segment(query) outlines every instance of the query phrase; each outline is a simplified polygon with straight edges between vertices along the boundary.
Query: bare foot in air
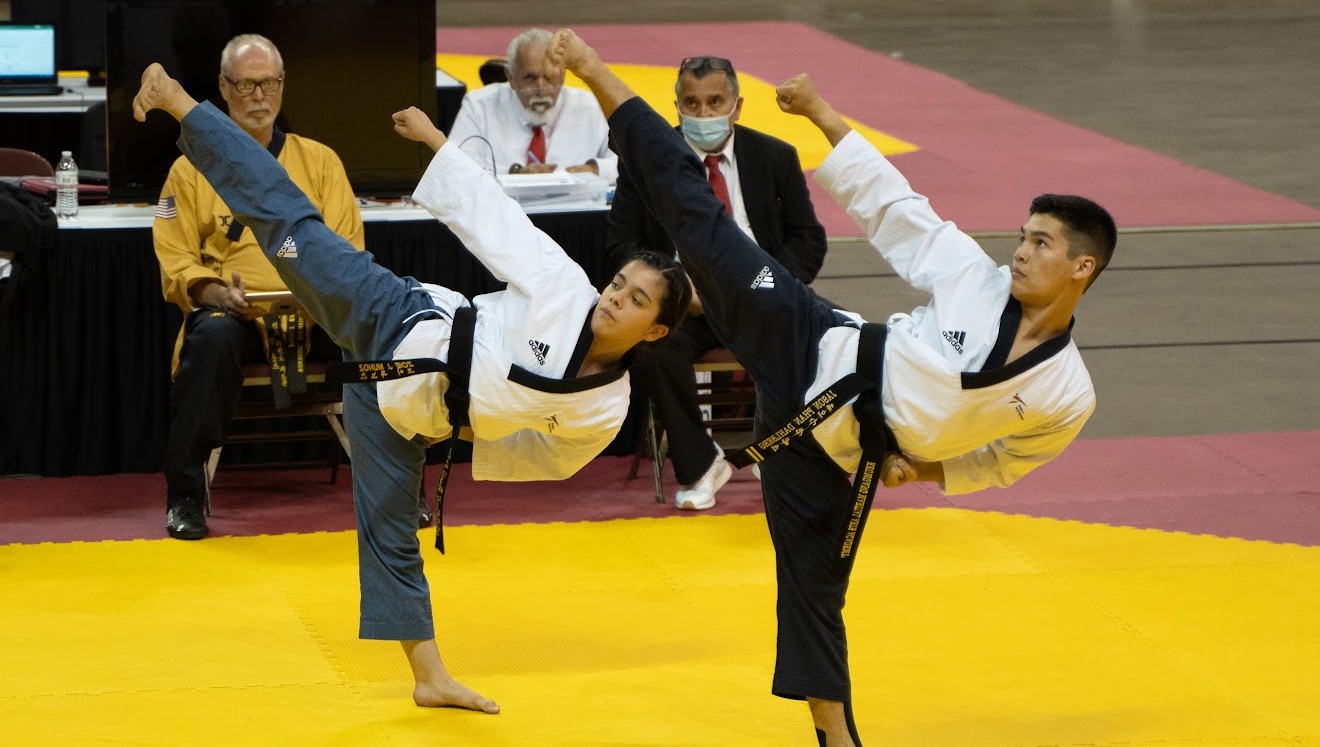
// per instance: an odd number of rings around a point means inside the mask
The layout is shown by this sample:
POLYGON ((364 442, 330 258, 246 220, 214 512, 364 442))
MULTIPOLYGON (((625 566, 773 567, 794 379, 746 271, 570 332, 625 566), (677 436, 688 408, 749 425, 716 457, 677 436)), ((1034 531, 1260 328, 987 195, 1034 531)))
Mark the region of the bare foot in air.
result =
POLYGON ((177 81, 170 77, 159 63, 153 63, 144 70, 141 79, 141 86, 133 101, 133 117, 140 122, 145 121, 147 113, 153 109, 161 109, 180 121, 198 103, 182 87, 177 81))
POLYGON ((492 714, 499 714, 500 708, 494 701, 479 694, 453 679, 443 683, 418 683, 414 688, 413 698, 416 705, 423 707, 457 707, 492 714))

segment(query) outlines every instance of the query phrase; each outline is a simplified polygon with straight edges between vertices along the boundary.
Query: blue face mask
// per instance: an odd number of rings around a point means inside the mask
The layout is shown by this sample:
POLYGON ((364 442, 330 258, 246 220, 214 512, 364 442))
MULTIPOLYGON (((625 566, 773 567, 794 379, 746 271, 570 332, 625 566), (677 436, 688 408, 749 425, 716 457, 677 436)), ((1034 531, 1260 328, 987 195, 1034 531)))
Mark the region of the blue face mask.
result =
POLYGON ((697 148, 710 152, 715 150, 725 142, 731 132, 730 115, 701 118, 681 115, 681 130, 684 136, 697 148))

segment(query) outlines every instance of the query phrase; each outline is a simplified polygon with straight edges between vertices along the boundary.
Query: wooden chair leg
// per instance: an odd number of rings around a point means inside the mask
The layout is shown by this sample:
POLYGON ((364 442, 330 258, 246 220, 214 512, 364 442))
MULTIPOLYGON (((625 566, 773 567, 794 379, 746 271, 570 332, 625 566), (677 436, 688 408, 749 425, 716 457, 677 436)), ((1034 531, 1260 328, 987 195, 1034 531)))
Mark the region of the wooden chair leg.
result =
POLYGON ((339 442, 344 454, 351 460, 351 448, 348 436, 340 420, 339 414, 333 412, 326 415, 327 419, 339 442))
POLYGON ((330 484, 333 485, 337 484, 337 478, 342 455, 342 448, 337 442, 332 445, 331 453, 328 459, 328 466, 330 470, 330 484))
POLYGON ((330 481, 332 485, 337 483, 337 477, 342 455, 351 459, 351 450, 349 440, 340 420, 337 410, 342 405, 335 405, 331 412, 327 412, 325 416, 332 430, 336 436, 338 442, 333 450, 330 463, 331 475, 330 481))

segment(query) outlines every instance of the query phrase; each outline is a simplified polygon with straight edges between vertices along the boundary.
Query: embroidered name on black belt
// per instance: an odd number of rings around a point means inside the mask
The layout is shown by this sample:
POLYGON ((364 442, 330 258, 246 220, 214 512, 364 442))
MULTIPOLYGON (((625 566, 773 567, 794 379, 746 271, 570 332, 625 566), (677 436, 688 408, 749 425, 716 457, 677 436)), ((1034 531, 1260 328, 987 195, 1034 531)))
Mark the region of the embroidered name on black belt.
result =
POLYGON ((893 433, 885 423, 880 390, 883 380, 883 367, 887 328, 881 324, 864 324, 860 331, 857 358, 857 371, 839 379, 771 434, 754 444, 726 453, 726 461, 739 468, 762 461, 787 448, 806 435, 845 404, 855 399, 852 412, 859 422, 859 443, 862 453, 858 469, 854 477, 852 501, 847 515, 838 530, 837 560, 845 564, 852 563, 871 508, 885 454, 901 452, 893 433))
POLYGON ((418 358, 413 359, 331 362, 327 364, 326 381, 330 384, 346 384, 393 380, 426 373, 445 372, 448 368, 442 360, 431 358, 418 358))
POLYGON ((874 384, 859 374, 853 373, 841 378, 810 402, 791 419, 770 435, 755 443, 726 454, 727 461, 738 468, 761 462, 805 436, 844 405, 874 384))
POLYGON ((307 392, 306 369, 306 356, 309 328, 306 320, 299 314, 269 314, 264 317, 263 328, 265 332, 268 361, 271 372, 272 394, 274 407, 278 410, 288 409, 292 406, 291 394, 303 394, 307 392))
POLYGON ((432 358, 334 362, 327 364, 326 381, 331 384, 366 383, 398 379, 426 373, 446 373, 448 380, 444 400, 452 431, 445 448, 446 456, 437 485, 435 518, 436 530, 435 547, 443 554, 445 550, 443 535, 443 514, 447 484, 452 465, 453 451, 461 429, 470 425, 469 409, 470 403, 469 389, 474 345, 476 310, 470 306, 460 306, 454 310, 453 315, 448 362, 432 358))

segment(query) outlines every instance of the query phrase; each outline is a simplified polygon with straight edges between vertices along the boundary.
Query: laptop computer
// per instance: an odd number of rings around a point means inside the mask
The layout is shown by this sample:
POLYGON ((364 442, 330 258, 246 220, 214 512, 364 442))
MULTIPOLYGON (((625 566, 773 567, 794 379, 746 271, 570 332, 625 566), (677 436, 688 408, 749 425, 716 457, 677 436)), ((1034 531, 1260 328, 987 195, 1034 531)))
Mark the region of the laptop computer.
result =
POLYGON ((58 72, 56 62, 56 43, 55 26, 48 24, 22 24, 0 23, 0 96, 23 95, 57 95, 63 91, 58 84, 58 72))

